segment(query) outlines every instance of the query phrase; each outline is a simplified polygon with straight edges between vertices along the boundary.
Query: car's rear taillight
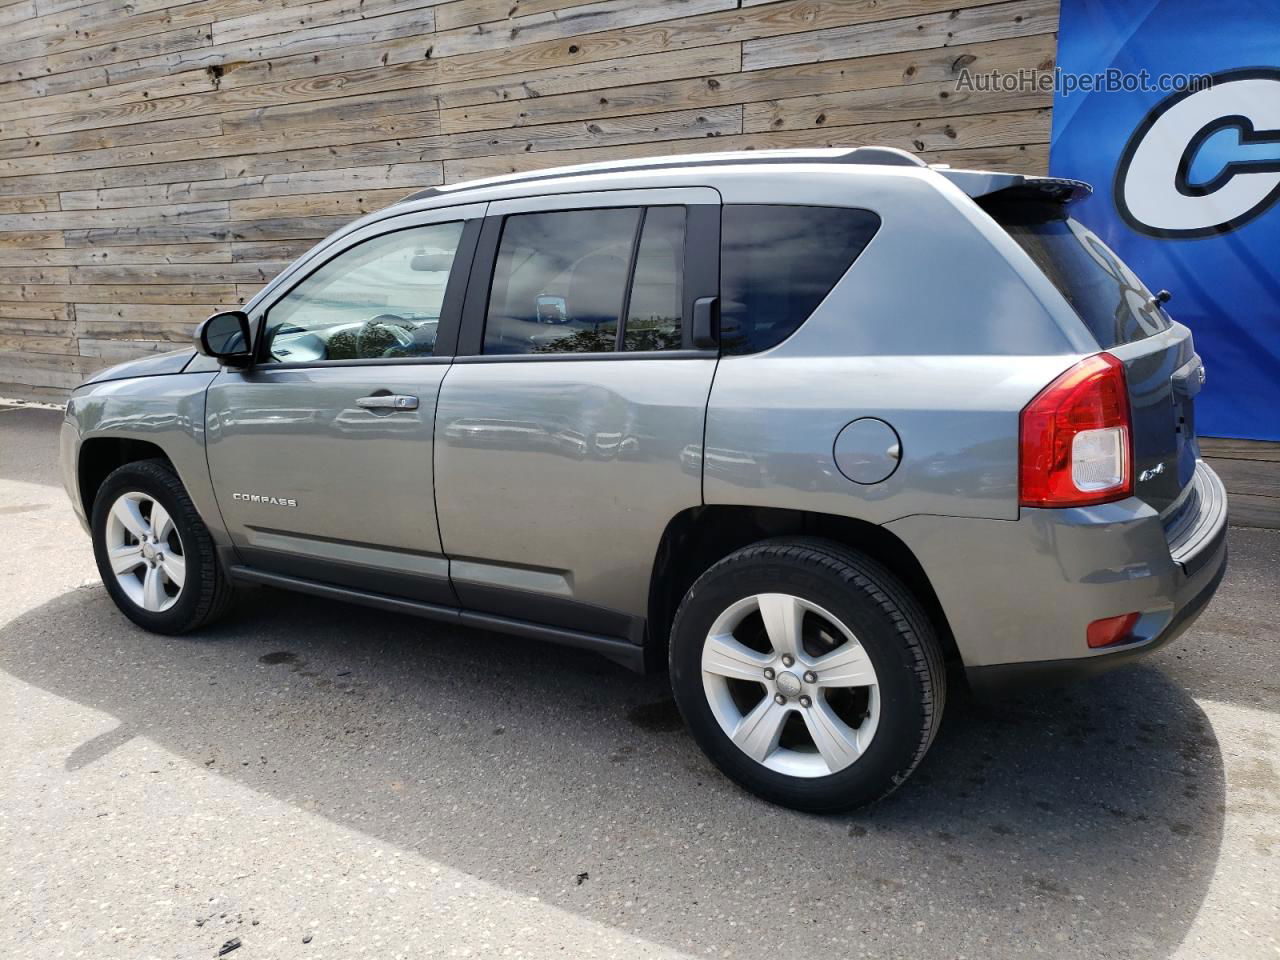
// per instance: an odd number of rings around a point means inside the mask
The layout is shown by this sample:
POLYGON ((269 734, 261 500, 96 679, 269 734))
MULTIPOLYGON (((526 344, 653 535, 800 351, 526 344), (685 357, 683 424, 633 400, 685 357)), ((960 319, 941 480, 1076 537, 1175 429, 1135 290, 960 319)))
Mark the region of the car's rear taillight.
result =
POLYGON ((1053 381, 1023 409, 1020 420, 1020 458, 1019 501, 1023 507, 1063 507, 1091 505, 1121 499, 1133 493, 1130 411, 1123 364, 1109 353, 1101 353, 1082 360, 1053 381))

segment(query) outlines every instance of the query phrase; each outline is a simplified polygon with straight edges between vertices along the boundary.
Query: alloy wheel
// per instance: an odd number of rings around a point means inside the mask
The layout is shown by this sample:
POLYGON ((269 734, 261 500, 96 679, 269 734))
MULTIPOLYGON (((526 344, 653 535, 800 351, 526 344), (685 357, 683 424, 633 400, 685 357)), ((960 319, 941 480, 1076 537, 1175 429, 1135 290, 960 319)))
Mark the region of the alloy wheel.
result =
POLYGON ((870 746, 879 720, 880 698, 875 668, 853 632, 830 612, 802 598, 781 592, 751 595, 730 605, 714 622, 704 642, 701 664, 704 693, 720 728, 740 750, 770 770, 793 777, 822 777, 841 771, 856 762, 870 746))
POLYGON ((167 610, 179 599, 186 577, 185 556, 181 539, 168 511, 152 497, 140 492, 129 492, 117 497, 108 514, 105 533, 107 556, 116 581, 131 601, 144 610, 155 613, 167 610))

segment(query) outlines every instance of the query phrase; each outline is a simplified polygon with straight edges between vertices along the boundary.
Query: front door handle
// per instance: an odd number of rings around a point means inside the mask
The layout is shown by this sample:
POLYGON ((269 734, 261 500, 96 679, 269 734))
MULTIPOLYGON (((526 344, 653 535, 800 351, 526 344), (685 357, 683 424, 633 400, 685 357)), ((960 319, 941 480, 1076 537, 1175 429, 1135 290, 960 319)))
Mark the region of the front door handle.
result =
POLYGON ((418 410, 419 402, 418 397, 410 395, 377 394, 356 399, 357 406, 368 409, 409 410, 418 410))

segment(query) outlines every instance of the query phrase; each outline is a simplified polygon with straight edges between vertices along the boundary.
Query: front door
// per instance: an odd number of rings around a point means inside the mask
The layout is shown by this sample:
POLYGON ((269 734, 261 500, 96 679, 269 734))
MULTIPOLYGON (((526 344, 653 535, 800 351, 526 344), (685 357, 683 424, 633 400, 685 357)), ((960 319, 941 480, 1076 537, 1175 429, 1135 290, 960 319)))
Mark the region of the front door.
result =
POLYGON ((460 314, 466 275, 484 207, 476 205, 382 221, 292 272, 301 278, 251 310, 251 319, 259 325, 258 364, 244 371, 224 369, 207 390, 208 459, 220 510, 242 564, 254 569, 437 603, 454 604, 436 522, 432 473, 434 421, 439 389, 451 359, 440 335, 460 314))
POLYGON ((436 431, 437 499, 444 551, 450 556, 453 585, 464 608, 638 642, 646 610, 650 572, 666 524, 681 511, 701 505, 702 428, 718 352, 694 347, 689 323, 696 300, 716 295, 720 196, 711 189, 690 188, 544 197, 492 203, 476 254, 458 352, 441 390, 436 431))

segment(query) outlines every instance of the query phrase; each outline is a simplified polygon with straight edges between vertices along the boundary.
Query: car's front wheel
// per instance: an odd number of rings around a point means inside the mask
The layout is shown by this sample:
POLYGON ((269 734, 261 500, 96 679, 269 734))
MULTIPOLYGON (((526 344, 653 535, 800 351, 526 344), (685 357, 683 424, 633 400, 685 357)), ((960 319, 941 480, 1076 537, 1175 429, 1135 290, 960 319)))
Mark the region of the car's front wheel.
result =
POLYGON ((219 566, 212 538, 181 482, 165 461, 149 460, 127 463, 111 473, 97 491, 92 512, 91 530, 96 561, 105 587, 120 610, 134 622, 151 631, 176 635, 199 627, 224 611, 233 590, 219 566))
POLYGON ((740 550, 711 567, 689 590, 675 618, 670 655, 671 677, 675 698, 696 740, 721 770, 752 792, 783 805, 816 812, 836 812, 874 801, 898 787, 920 761, 938 729, 945 697, 944 661, 928 617, 906 587, 883 566, 837 544, 819 539, 768 540, 740 550))

